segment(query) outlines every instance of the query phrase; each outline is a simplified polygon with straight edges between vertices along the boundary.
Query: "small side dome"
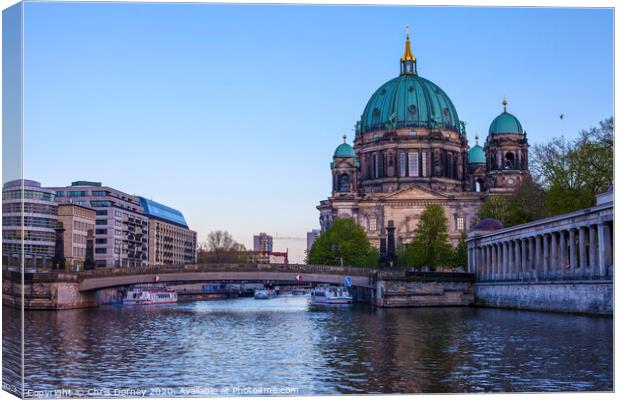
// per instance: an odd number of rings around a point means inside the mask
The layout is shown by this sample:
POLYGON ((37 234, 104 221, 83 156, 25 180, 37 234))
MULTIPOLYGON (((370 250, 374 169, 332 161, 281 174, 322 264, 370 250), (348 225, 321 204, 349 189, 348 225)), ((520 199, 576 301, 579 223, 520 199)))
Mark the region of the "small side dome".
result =
POLYGON ((479 144, 478 146, 478 135, 476 135, 476 144, 469 150, 468 155, 468 163, 471 164, 486 164, 486 160, 485 153, 483 149, 479 144))
POLYGON ((486 162, 485 154, 483 149, 480 145, 476 145, 470 149, 468 155, 468 163, 471 164, 485 164, 486 162))
POLYGON ((343 135, 343 137, 344 143, 340 144, 336 149, 334 153, 334 158, 356 158, 356 154, 353 148, 347 143, 346 142, 346 135, 343 135))
POLYGON ((511 114, 506 111, 507 101, 504 99, 502 103, 504 107, 504 111, 498 116, 493 120, 489 128, 489 135, 498 134, 523 134, 524 131, 520 122, 515 116, 511 114))
POLYGON ((505 227, 503 225, 499 220, 491 218, 486 218, 481 220, 476 224, 472 230, 475 231, 492 231, 502 229, 505 227))

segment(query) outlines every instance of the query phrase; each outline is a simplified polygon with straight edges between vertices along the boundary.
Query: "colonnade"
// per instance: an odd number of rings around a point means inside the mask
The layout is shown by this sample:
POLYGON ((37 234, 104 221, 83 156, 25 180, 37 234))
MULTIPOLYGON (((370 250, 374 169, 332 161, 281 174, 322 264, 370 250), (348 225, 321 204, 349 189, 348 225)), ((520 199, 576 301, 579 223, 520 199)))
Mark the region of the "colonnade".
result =
POLYGON ((554 280, 609 279, 613 274, 613 204, 608 207, 598 207, 513 227, 490 232, 479 232, 473 231, 468 240, 469 271, 475 273, 477 281, 522 280, 554 280))

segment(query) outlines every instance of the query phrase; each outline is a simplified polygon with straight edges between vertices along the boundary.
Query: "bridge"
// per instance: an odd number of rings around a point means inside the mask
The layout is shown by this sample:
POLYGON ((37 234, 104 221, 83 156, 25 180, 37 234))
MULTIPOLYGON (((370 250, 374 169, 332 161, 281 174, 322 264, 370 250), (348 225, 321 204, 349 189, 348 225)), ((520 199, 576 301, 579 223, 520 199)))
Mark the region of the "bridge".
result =
POLYGON ((352 286, 370 288, 373 284, 377 270, 343 267, 312 265, 282 264, 189 264, 187 265, 168 265, 131 268, 120 268, 92 270, 76 273, 80 292, 144 283, 161 282, 169 283, 177 282, 250 282, 291 283, 296 282, 299 275, 303 283, 333 284, 342 285, 346 276, 351 277, 352 286))
POLYGON ((467 305, 473 303, 473 273, 420 272, 401 270, 386 271, 371 269, 316 265, 278 264, 188 264, 184 265, 169 265, 123 268, 103 268, 78 272, 59 270, 40 271, 23 275, 18 271, 3 269, 3 304, 15 307, 23 306, 27 309, 54 310, 89 307, 110 303, 112 298, 118 298, 118 290, 136 284, 156 282, 174 284, 210 282, 232 283, 239 282, 256 282, 276 284, 295 284, 299 275, 302 283, 343 285, 346 276, 351 278, 352 293, 356 299, 369 301, 380 307, 439 306, 467 305))

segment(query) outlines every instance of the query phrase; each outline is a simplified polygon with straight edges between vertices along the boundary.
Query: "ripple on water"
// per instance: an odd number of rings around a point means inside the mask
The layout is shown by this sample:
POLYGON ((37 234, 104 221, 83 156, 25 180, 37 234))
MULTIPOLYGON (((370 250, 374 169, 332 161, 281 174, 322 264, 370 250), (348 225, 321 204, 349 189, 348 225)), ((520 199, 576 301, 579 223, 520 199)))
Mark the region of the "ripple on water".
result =
MULTIPOLYGON (((240 299, 142 307, 102 307, 98 309, 26 313, 26 387, 33 389, 130 387, 134 388, 247 387, 297 387, 300 394, 525 391, 612 390, 612 319, 501 310, 464 308, 420 309, 374 309, 364 306, 333 309, 309 309, 306 297, 285 296, 269 300, 240 299)), ((10 357, 3 358, 3 369, 10 380, 9 362, 18 355, 19 340, 9 324, 3 323, 3 351, 10 357)), ((16 316, 16 310, 4 308, 3 322, 16 316)))

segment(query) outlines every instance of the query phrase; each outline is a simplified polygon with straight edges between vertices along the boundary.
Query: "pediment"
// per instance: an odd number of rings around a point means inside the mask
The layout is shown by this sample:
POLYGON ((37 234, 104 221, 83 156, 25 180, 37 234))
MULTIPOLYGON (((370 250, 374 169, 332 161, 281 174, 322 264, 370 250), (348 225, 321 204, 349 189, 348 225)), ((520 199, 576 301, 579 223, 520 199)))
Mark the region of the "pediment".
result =
POLYGON ((416 186, 410 186, 412 187, 405 188, 390 194, 384 197, 385 200, 444 200, 448 198, 448 196, 442 193, 429 189, 416 186))

